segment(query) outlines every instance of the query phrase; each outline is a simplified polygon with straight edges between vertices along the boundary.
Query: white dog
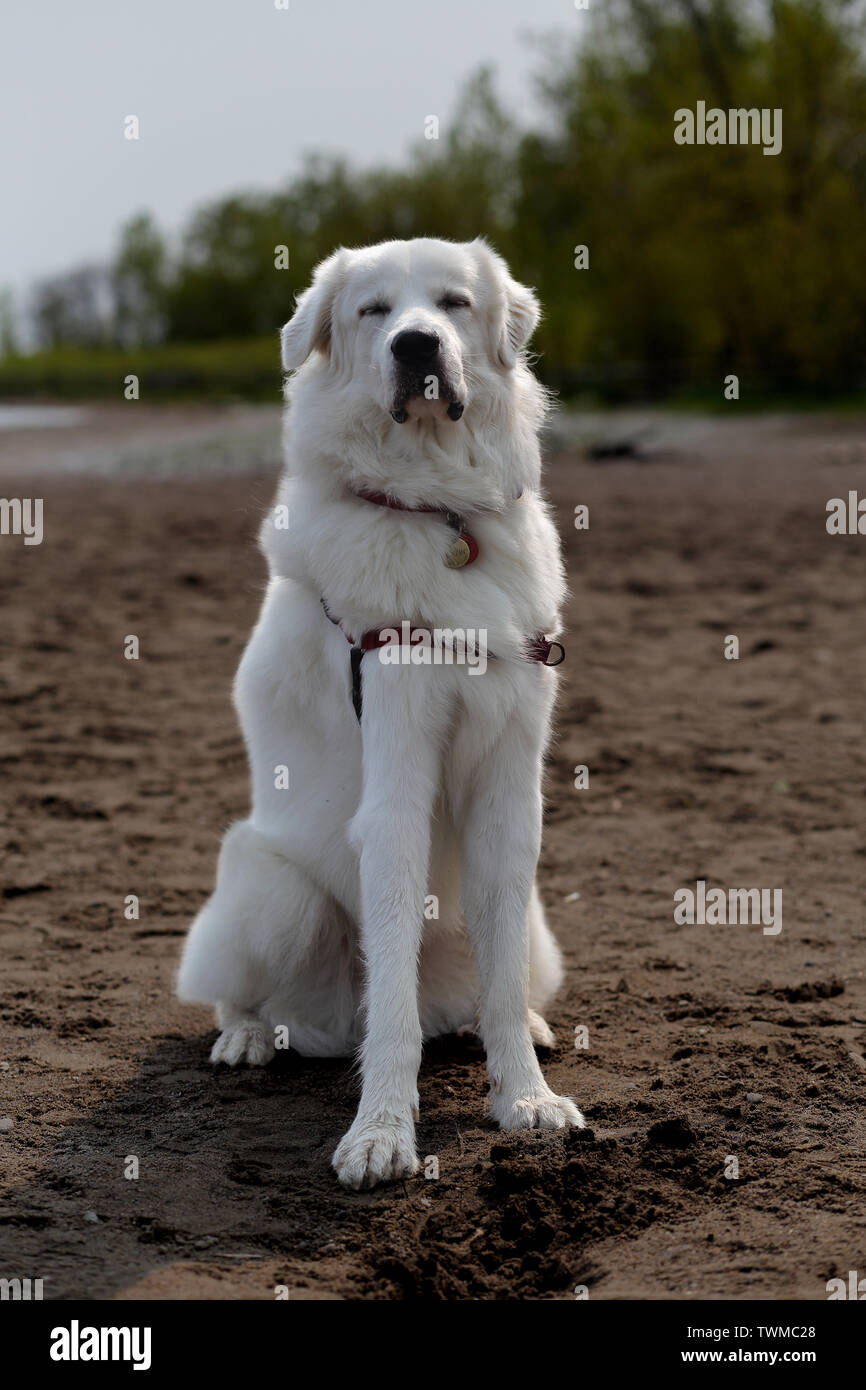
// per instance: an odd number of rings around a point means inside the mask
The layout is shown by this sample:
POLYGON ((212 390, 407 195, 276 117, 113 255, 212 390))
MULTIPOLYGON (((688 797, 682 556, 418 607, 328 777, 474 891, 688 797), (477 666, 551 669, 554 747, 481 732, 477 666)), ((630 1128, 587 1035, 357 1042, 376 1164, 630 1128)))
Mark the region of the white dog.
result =
POLYGON ((213 1062, 264 1064, 274 1055, 275 1035, 305 1056, 361 1055, 362 1085, 358 1114, 332 1159, 341 1183, 356 1189, 416 1173, 417 1077, 424 1038, 477 1026, 486 1048, 493 1116, 505 1129, 582 1125, 579 1109, 546 1085, 532 1044, 553 1042, 541 1012, 561 981, 560 953, 547 927, 534 881, 541 834, 541 770, 555 693, 558 615, 564 584, 558 538, 541 496, 538 432, 547 402, 523 355, 540 313, 534 293, 512 280, 505 264, 481 239, 466 245, 421 239, 337 252, 320 265, 281 336, 287 372, 286 472, 260 538, 271 574, 263 609, 238 671, 234 695, 251 762, 253 813, 229 829, 222 845, 215 892, 192 925, 179 973, 180 997, 215 1004, 221 1033, 212 1051, 213 1062), (430 633, 446 633, 434 662, 430 633), (488 658, 472 665, 480 633, 488 658))

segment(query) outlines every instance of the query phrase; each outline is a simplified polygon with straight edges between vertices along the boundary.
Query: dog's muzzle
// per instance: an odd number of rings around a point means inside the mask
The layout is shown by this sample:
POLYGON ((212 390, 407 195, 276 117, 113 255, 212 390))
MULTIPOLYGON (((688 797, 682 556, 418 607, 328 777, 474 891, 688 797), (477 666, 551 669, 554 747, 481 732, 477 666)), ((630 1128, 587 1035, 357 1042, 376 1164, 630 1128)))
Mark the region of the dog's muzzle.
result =
POLYGON ((441 340, 439 334, 431 330, 405 330, 398 333, 391 342, 391 351, 398 366, 398 383, 396 397, 391 413, 393 419, 400 424, 405 423, 410 416, 404 404, 413 397, 424 396, 429 376, 436 376, 442 396, 448 403, 446 412, 449 419, 456 422, 464 414, 464 403, 456 399, 452 388, 447 378, 443 373, 440 360, 441 340))
POLYGON ((392 354, 401 365, 413 368, 421 368, 431 363, 440 350, 440 336, 434 331, 406 330, 396 334, 391 344, 392 354))

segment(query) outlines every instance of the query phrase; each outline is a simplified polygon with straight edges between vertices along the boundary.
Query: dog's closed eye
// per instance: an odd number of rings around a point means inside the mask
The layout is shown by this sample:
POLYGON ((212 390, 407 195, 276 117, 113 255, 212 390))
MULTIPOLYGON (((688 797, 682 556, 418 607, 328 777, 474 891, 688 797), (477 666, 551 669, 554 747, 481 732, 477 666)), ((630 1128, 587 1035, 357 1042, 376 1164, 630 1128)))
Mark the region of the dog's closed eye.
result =
POLYGON ((454 293, 454 294, 445 293, 438 303, 438 307, 447 310, 466 308, 471 308, 471 302, 467 296, 454 293))
POLYGON ((367 306, 362 307, 359 311, 359 317, 377 316, 378 315, 385 316, 391 312, 390 306, 378 300, 377 302, 367 306))

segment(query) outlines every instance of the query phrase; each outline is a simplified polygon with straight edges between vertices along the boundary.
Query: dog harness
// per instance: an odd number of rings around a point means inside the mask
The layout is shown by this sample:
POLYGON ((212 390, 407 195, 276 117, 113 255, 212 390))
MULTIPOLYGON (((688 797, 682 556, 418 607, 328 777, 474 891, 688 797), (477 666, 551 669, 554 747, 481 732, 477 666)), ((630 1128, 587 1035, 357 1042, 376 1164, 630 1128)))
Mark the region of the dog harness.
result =
MULTIPOLYGON (((323 596, 321 600, 324 613, 330 622, 340 628, 350 646, 350 686, 352 702, 359 724, 362 716, 362 686, 361 663, 366 652, 390 645, 412 645, 432 637, 431 629, 396 623, 390 628, 385 627, 366 630, 356 644, 343 627, 342 621, 330 613, 323 596)), ((455 534, 455 538, 444 560, 446 567, 460 569, 475 562, 479 553, 477 541, 466 529, 463 518, 456 512, 438 506, 411 506, 380 492, 360 490, 355 495, 373 504, 397 510, 442 515, 455 534)), ((541 631, 527 637, 524 642, 523 659, 547 666, 557 666, 565 660, 565 648, 560 642, 549 640, 541 631), (558 653, 555 660, 550 659, 555 649, 558 653)))

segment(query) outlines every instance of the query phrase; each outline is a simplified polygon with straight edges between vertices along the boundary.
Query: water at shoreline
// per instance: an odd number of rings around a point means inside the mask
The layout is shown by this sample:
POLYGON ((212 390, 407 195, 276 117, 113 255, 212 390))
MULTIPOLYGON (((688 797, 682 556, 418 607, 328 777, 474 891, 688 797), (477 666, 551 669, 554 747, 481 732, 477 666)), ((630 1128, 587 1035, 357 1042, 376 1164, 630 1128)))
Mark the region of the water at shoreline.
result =
POLYGON ((0 431, 10 431, 59 428, 83 423, 88 413, 86 409, 77 407, 46 405, 0 405, 0 431))
POLYGON ((0 405, 0 473, 77 474, 95 476, 170 477, 223 475, 257 470, 276 471, 280 465, 281 407, 252 405, 220 406, 179 405, 155 406, 132 402, 124 404, 89 403, 83 407, 12 405, 0 405))

